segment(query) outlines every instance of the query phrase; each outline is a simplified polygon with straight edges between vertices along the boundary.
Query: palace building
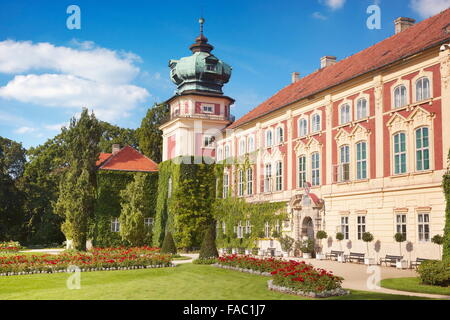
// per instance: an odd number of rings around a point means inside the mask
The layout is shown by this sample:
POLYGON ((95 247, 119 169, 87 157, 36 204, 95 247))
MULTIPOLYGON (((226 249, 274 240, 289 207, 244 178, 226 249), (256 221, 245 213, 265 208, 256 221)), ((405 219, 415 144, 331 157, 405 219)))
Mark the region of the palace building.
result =
MULTIPOLYGON (((213 47, 201 31, 191 48, 192 56, 170 61, 171 79, 177 86, 177 93, 169 100, 171 119, 161 126, 163 133, 163 160, 169 160, 179 156, 190 155, 211 157, 219 161, 249 157, 252 165, 244 170, 234 170, 232 166, 224 172, 224 196, 230 189, 233 196, 245 198, 248 202, 283 201, 287 203, 289 218, 280 227, 283 233, 296 239, 313 238, 318 230, 326 231, 329 238, 323 242, 324 251, 339 250, 366 253, 366 245, 362 240, 363 232, 371 232, 375 239, 369 255, 375 258, 388 254, 399 255, 399 244, 394 241, 395 233, 403 233, 407 239, 402 245, 402 254, 407 259, 439 257, 441 249, 430 241, 435 234, 443 234, 445 202, 442 186, 442 177, 449 165, 447 158, 450 148, 450 9, 417 24, 410 18, 398 18, 395 22, 395 35, 341 61, 332 56, 320 58, 320 69, 302 78, 296 73, 292 73, 292 83, 236 121, 229 111, 234 100, 223 94, 222 87, 230 80, 231 67, 212 54, 213 47), (338 242, 334 237, 338 231, 344 233, 344 241, 338 242)), ((277 241, 263 240, 260 247, 281 249, 277 241)))

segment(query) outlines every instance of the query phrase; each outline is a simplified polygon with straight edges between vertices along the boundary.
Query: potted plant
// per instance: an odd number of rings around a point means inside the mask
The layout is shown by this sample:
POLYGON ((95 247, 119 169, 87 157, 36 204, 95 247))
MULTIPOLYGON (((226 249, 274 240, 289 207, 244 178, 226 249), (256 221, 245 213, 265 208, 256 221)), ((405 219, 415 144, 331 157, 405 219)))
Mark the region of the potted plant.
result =
POLYGON ((365 243, 366 241, 367 251, 367 255, 364 260, 365 265, 369 265, 374 264, 374 259, 370 258, 369 257, 369 243, 373 241, 374 239, 373 235, 369 232, 364 232, 362 235, 362 239, 365 243))
POLYGON ((432 243, 434 243, 440 246, 439 247, 440 256, 442 256, 442 248, 441 250, 442 245, 444 242, 444 237, 440 235, 436 235, 431 239, 432 243))
POLYGON ((319 239, 319 251, 316 255, 316 259, 318 260, 322 260, 325 259, 325 255, 322 251, 322 247, 321 244, 322 240, 327 238, 328 236, 326 232, 322 230, 321 230, 317 232, 316 237, 318 239, 319 239))
MULTIPOLYGON (((406 237, 405 234, 401 233, 396 233, 394 236, 395 241, 399 243, 399 248, 400 256, 402 256, 402 242, 406 241, 406 237)), ((407 268, 407 261, 403 260, 400 260, 396 262, 396 267, 399 269, 403 269, 407 268)))
POLYGON ((282 250, 286 253, 286 256, 289 256, 290 250, 291 252, 294 244, 294 239, 288 236, 284 236, 279 239, 282 250))
MULTIPOLYGON (((342 232, 338 232, 336 235, 336 240, 339 242, 341 251, 342 251, 342 245, 341 241, 344 240, 344 234, 342 232)), ((337 256, 338 262, 344 263, 345 261, 344 256, 342 255, 337 256)))
POLYGON ((303 258, 307 259, 311 259, 312 254, 314 251, 314 241, 310 239, 303 241, 302 246, 300 249, 301 250, 303 254, 303 258))

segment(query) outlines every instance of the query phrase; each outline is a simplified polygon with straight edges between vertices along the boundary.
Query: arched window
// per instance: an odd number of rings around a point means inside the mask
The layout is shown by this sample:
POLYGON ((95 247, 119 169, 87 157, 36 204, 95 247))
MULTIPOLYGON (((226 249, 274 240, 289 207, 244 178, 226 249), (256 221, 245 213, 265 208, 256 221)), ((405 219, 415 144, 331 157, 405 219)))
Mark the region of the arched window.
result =
POLYGON ((276 137, 278 145, 279 144, 280 144, 284 142, 284 131, 282 127, 278 127, 276 131, 277 133, 277 137, 276 137))
POLYGON ((244 155, 246 152, 246 148, 245 139, 241 139, 239 145, 239 153, 240 155, 244 155))
POLYGON ((357 101, 357 112, 356 117, 357 115, 357 120, 359 120, 367 117, 367 100, 364 98, 362 98, 357 101))
POLYGON ((268 147, 272 146, 273 142, 272 139, 272 132, 270 129, 266 131, 266 147, 268 147))
POLYGON ((430 82, 428 78, 426 77, 422 77, 416 81, 416 101, 421 101, 429 99, 431 95, 430 94, 430 82))
POLYGON ((351 121, 350 112, 350 106, 349 104, 345 104, 341 106, 340 111, 340 124, 345 124, 351 121))
POLYGON ((248 152, 253 152, 254 150, 254 140, 253 136, 251 136, 248 138, 247 147, 248 152))
POLYGON ((302 137, 307 135, 308 133, 308 123, 306 119, 302 118, 303 119, 299 119, 298 124, 299 137, 302 137))
POLYGON ((224 159, 222 159, 223 155, 223 150, 222 148, 218 148, 217 157, 217 161, 220 161, 224 159))
POLYGON ((320 184, 320 156, 318 152, 316 152, 311 155, 311 157, 312 181, 312 185, 315 186, 319 186, 320 184))
POLYGON ((394 174, 401 174, 406 173, 406 159, 407 155, 406 152, 406 134, 402 132, 394 135, 394 174))
POLYGON ((225 146, 224 160, 225 159, 226 159, 230 157, 230 148, 228 144, 225 146))
POLYGON ((429 131, 428 127, 423 127, 415 130, 416 136, 416 171, 430 170, 430 162, 429 139, 429 131))
POLYGON ((356 144, 356 152, 357 178, 358 180, 367 179, 367 146, 366 142, 360 142, 356 144))
POLYGON ((347 145, 340 147, 340 155, 339 176, 339 181, 343 182, 345 181, 349 181, 350 179, 350 154, 349 147, 350 146, 347 145))
POLYGON ((397 86, 394 90, 394 106, 395 108, 399 108, 407 105, 407 91, 405 86, 403 85, 399 85, 401 86, 397 86))
POLYGON ((306 157, 302 155, 303 156, 298 157, 298 186, 299 188, 303 188, 306 181, 306 157))
POLYGON ((315 114, 312 119, 312 132, 315 133, 321 131, 321 118, 319 114, 315 114))
POLYGON ((264 192, 271 192, 272 172, 272 168, 271 164, 266 164, 265 167, 264 188, 264 192))

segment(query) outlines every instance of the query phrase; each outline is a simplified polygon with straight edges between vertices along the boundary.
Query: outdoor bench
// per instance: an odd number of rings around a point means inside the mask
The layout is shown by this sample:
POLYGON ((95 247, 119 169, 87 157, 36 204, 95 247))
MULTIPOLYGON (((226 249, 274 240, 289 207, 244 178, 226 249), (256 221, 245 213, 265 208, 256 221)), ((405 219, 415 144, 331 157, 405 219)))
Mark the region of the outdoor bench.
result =
POLYGON ((380 258, 380 265, 384 262, 386 265, 387 267, 388 262, 391 266, 394 265, 395 265, 397 261, 401 261, 403 258, 403 256, 387 255, 386 254, 385 258, 380 258))
POLYGON ((350 254, 345 256, 345 260, 346 262, 348 261, 352 262, 354 261, 364 263, 365 254, 364 253, 360 253, 350 252, 350 254))
POLYGON ((416 260, 415 261, 411 261, 410 266, 412 267, 410 268, 418 267, 421 263, 430 260, 428 259, 420 258, 416 258, 416 260))
POLYGON ((344 252, 342 251, 336 251, 332 250, 331 252, 326 254, 326 259, 330 259, 330 260, 334 258, 337 259, 337 257, 343 255, 344 252))

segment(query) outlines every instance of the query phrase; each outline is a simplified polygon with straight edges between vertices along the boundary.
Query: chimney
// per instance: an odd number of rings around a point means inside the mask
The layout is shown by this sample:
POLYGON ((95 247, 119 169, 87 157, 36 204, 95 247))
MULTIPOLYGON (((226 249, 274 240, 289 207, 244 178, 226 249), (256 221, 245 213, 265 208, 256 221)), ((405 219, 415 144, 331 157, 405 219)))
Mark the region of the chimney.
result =
POLYGON ((298 72, 293 72, 291 78, 291 82, 294 83, 300 80, 300 73, 298 72))
POLYGON ((112 154, 115 154, 120 151, 120 144, 113 144, 112 147, 112 154))
POLYGON ((416 20, 411 18, 403 17, 399 17, 394 21, 395 27, 395 34, 397 34, 407 29, 415 24, 416 20))
POLYGON ((321 69, 336 64, 336 57, 334 56, 325 56, 321 58, 321 69))

